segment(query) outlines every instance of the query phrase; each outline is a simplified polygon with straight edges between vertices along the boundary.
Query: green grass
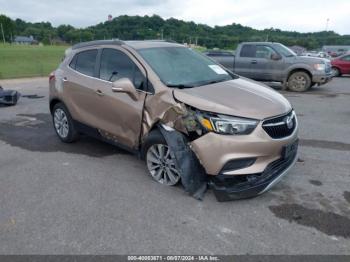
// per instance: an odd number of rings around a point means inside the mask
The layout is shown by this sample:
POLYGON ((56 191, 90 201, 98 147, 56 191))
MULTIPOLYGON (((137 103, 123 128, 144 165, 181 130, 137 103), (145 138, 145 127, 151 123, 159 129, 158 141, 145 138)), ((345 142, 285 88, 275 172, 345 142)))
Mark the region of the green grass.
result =
POLYGON ((14 78, 29 77, 42 76, 46 76, 56 68, 60 62, 64 55, 64 51, 69 47, 65 46, 30 46, 20 45, 0 44, 0 79, 14 78))

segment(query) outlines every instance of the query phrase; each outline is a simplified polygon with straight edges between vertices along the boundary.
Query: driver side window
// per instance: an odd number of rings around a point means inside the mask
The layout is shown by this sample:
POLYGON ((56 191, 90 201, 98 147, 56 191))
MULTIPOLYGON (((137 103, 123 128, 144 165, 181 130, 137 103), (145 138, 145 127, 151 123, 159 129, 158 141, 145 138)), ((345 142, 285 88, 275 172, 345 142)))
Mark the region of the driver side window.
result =
POLYGON ((104 80, 112 82, 122 78, 129 78, 134 84, 137 89, 141 90, 145 90, 145 85, 146 83, 145 78, 142 73, 132 60, 128 56, 119 50, 107 48, 102 50, 99 77, 104 80))
POLYGON ((271 59, 271 55, 276 53, 273 49, 268 46, 264 46, 260 45, 261 46, 257 46, 256 52, 256 56, 254 57, 259 58, 271 59))

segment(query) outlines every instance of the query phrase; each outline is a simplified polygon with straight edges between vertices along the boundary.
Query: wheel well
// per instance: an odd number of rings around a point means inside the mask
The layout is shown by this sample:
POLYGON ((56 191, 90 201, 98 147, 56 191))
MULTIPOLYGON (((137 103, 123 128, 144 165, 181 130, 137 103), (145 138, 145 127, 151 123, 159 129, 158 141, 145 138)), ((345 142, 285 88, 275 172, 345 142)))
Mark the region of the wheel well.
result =
POLYGON ((62 102, 58 99, 52 99, 50 102, 50 112, 52 113, 53 108, 56 104, 62 102))
POLYGON ((334 68, 338 70, 340 73, 341 71, 341 69, 337 66, 332 66, 332 68, 334 68))
POLYGON ((294 69, 290 72, 289 73, 287 78, 287 82, 289 78, 293 73, 298 72, 303 72, 307 74, 308 74, 308 77, 309 75, 311 82, 312 80, 312 75, 307 69, 297 68, 298 69, 294 69))

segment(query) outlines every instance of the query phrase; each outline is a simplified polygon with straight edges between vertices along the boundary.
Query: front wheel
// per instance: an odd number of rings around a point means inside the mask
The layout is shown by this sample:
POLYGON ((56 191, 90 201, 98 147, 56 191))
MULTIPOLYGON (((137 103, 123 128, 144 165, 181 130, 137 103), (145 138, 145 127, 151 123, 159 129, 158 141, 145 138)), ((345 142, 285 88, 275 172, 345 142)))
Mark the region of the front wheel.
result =
POLYGON ((338 68, 334 67, 332 69, 332 73, 334 77, 338 77, 341 76, 340 70, 338 68))
POLYGON ((177 168, 176 163, 175 155, 167 144, 162 134, 157 130, 155 130, 150 133, 144 146, 144 155, 149 173, 153 179, 160 183, 165 185, 172 186, 176 185, 180 180, 180 173, 177 168))
POLYGON ((295 92, 302 92, 306 91, 310 88, 311 84, 311 80, 310 76, 306 73, 301 71, 299 71, 291 74, 288 79, 288 89, 295 92))

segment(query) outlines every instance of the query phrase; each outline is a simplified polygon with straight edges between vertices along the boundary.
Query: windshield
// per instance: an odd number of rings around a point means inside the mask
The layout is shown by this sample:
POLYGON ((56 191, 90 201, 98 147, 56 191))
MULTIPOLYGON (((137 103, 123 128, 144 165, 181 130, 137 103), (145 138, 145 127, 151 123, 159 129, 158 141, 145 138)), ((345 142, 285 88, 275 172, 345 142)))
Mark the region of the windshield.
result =
POLYGON ((197 52, 185 47, 160 47, 158 48, 150 48, 138 50, 141 55, 157 74, 165 85, 170 87, 187 88, 234 79, 237 76, 230 74, 220 66, 205 56, 197 52))
POLYGON ((296 56, 296 52, 295 54, 292 50, 285 46, 281 44, 275 44, 274 47, 276 50, 278 52, 283 55, 283 56, 288 57, 296 56))

